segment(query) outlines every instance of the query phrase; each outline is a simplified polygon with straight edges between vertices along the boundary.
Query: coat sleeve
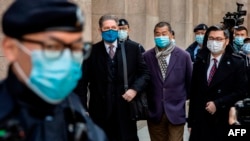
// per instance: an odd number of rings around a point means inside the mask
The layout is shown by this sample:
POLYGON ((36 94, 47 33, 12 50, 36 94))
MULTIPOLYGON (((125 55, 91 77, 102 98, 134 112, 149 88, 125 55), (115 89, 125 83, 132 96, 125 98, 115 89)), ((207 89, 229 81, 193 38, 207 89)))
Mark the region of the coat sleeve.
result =
POLYGON ((187 62, 186 60, 186 81, 185 79, 186 83, 185 82, 186 86, 187 94, 187 99, 189 99, 190 95, 191 80, 192 76, 193 66, 191 58, 189 54, 188 54, 186 58, 187 62))
POLYGON ((146 87, 146 85, 147 85, 150 78, 149 71, 147 67, 143 57, 140 49, 137 46, 136 53, 136 59, 137 63, 136 61, 137 66, 136 71, 137 73, 135 81, 134 81, 130 87, 132 89, 137 90, 135 91, 139 92, 143 91, 146 87))
POLYGON ((195 94, 197 94, 197 90, 196 86, 197 88, 196 81, 197 83, 197 78, 199 78, 200 77, 198 71, 199 71, 198 66, 197 64, 200 62, 195 62, 193 65, 192 75, 191 80, 190 89, 189 100, 188 117, 187 122, 188 128, 192 128, 193 123, 194 125, 195 119, 195 115, 197 111, 197 105, 196 107, 197 103, 196 103, 198 96, 195 94))

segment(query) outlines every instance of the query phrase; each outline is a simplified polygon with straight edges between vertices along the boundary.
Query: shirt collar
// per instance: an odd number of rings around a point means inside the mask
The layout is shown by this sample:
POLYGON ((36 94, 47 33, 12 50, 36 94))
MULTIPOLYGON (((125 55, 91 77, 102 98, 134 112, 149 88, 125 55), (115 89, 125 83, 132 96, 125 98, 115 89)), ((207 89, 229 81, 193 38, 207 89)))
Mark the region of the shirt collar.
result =
POLYGON ((114 42, 110 44, 111 43, 106 43, 104 40, 104 43, 106 50, 109 50, 110 45, 112 44, 114 47, 115 48, 117 48, 117 40, 114 41, 114 42))
POLYGON ((214 57, 213 57, 211 53, 210 56, 210 62, 214 59, 216 59, 218 63, 217 64, 219 63, 223 54, 218 55, 220 56, 214 57))

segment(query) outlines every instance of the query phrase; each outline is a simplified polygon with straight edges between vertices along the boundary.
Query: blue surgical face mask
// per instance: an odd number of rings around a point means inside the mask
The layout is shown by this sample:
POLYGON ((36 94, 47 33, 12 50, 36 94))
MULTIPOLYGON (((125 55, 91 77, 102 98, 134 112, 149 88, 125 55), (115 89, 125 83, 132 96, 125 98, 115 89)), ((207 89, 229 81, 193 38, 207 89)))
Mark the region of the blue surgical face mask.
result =
POLYGON ((160 37, 155 37, 154 40, 157 47, 161 48, 165 48, 169 46, 170 42, 170 40, 168 36, 158 36, 160 37))
POLYGON ((47 102, 51 104, 55 104, 60 102, 66 98, 73 90, 76 86, 82 74, 81 69, 81 64, 83 56, 81 52, 72 52, 68 49, 66 49, 62 52, 61 56, 57 58, 53 58, 53 53, 59 53, 56 51, 47 51, 52 58, 48 58, 44 56, 44 51, 40 50, 35 50, 29 53, 27 52, 27 48, 21 44, 20 47, 24 52, 28 53, 31 57, 32 68, 29 76, 26 75, 21 68, 18 63, 14 63, 14 67, 30 89, 42 99, 47 102))
POLYGON ((234 43, 239 46, 242 46, 244 43, 244 38, 241 36, 236 36, 234 39, 234 43))
POLYGON ((205 35, 196 35, 195 38, 196 42, 201 45, 203 44, 204 36, 205 35))
POLYGON ((113 43, 118 37, 118 31, 116 30, 109 29, 111 30, 103 31, 102 32, 102 36, 103 40, 109 43, 113 43))
POLYGON ((126 30, 119 30, 118 33, 118 38, 121 40, 126 40, 128 36, 128 31, 126 30))
POLYGON ((250 54, 250 43, 245 43, 242 47, 242 49, 243 53, 247 55, 250 54))

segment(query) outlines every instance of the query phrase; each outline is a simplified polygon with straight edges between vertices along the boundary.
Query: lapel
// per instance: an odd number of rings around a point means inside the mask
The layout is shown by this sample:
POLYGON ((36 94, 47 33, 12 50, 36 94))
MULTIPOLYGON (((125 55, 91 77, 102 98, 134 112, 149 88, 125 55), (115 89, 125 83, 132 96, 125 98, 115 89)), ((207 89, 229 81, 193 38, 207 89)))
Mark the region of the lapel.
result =
MULTIPOLYGON (((124 76, 123 62, 122 58, 121 49, 121 45, 119 42, 116 50, 115 55, 117 58, 117 62, 118 66, 117 70, 119 77, 119 78, 123 78, 124 76)), ((124 46, 126 55, 127 66, 126 70, 127 68, 127 71, 128 71, 127 67, 128 68, 129 63, 127 58, 129 57, 128 54, 126 47, 126 43, 124 46)))
POLYGON ((95 54, 98 59, 96 61, 99 63, 97 64, 91 64, 93 65, 97 65, 101 68, 103 69, 99 69, 100 73, 102 72, 103 74, 107 74, 108 69, 107 66, 108 68, 107 63, 108 63, 107 61, 109 56, 106 50, 104 43, 104 41, 102 41, 98 47, 95 54))
POLYGON ((209 87, 213 87, 214 86, 222 81, 230 75, 232 71, 232 63, 231 61, 225 53, 224 57, 223 55, 219 64, 218 68, 215 73, 209 87))
POLYGON ((178 50, 176 50, 176 48, 172 51, 169 61, 169 65, 168 65, 166 73, 166 77, 164 81, 165 82, 170 74, 171 74, 171 72, 173 69, 176 63, 178 56, 178 50))

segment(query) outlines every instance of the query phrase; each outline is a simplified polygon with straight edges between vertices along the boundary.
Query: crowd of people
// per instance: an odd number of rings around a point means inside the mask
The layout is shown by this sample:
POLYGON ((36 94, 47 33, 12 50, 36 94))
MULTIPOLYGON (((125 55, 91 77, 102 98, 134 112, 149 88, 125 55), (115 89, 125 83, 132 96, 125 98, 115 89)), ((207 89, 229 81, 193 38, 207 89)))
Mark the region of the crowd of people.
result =
POLYGON ((152 39, 156 45, 147 50, 139 43, 132 40, 129 36, 131 30, 128 20, 109 14, 102 15, 99 20, 99 32, 102 39, 91 47, 84 45, 83 35, 85 19, 79 7, 74 3, 63 0, 18 0, 13 2, 3 15, 2 22, 2 27, 4 35, 2 42, 3 53, 10 64, 7 77, 0 84, 0 141, 111 141, 138 141, 136 121, 130 118, 130 103, 137 95, 146 90, 147 94, 149 115, 147 122, 149 134, 151 141, 183 141, 184 125, 188 124, 190 135, 189 141, 224 141, 230 125, 238 123, 234 106, 236 102, 247 97, 250 92, 250 41, 247 28, 243 26, 237 26, 232 29, 227 29, 221 24, 208 26, 202 22, 193 28, 195 40, 186 50, 177 45, 179 38, 175 38, 175 33, 170 23, 163 21, 158 22, 154 27, 152 39), (122 50, 124 49, 126 54, 128 89, 124 89, 124 70, 122 50), (185 103, 189 99, 188 118, 187 118, 185 103), (229 39, 233 32, 233 40, 229 39))

